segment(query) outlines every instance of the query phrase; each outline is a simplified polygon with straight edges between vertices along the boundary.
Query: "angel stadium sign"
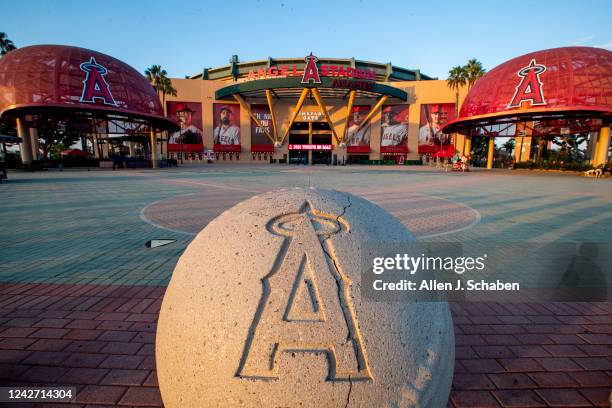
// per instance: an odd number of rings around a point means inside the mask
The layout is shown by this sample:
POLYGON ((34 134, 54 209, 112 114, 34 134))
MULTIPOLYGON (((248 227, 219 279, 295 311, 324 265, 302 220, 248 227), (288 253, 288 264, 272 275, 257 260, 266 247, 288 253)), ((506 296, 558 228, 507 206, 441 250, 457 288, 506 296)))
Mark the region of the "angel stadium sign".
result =
POLYGON ((256 70, 250 70, 244 81, 302 76, 302 84, 321 84, 321 77, 331 77, 338 80, 337 87, 350 87, 349 82, 360 81, 370 81, 374 82, 376 79, 376 70, 360 69, 335 65, 325 64, 317 65, 318 59, 312 53, 304 58, 306 64, 303 70, 299 70, 296 64, 292 65, 273 65, 267 68, 263 67, 256 70))

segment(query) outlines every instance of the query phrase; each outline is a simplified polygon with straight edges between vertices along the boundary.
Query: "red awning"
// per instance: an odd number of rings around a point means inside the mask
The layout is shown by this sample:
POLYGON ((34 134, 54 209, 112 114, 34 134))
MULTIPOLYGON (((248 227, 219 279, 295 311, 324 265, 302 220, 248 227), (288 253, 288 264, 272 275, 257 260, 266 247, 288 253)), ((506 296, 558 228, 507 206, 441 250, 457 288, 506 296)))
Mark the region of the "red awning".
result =
POLYGON ((182 148, 180 144, 168 144, 168 151, 173 152, 196 152, 198 153, 203 151, 205 147, 201 144, 182 144, 182 148))
POLYGON ((270 144, 253 144, 250 149, 251 153, 273 153, 274 151, 274 145, 270 144))
POLYGON ((402 146, 381 146, 381 153, 408 153, 409 151, 407 144, 402 146))
POLYGON ((86 157, 90 154, 87 154, 89 153, 79 149, 69 149, 61 152, 61 155, 64 156, 79 156, 86 157))
POLYGON ((241 152, 241 145, 229 145, 215 144, 213 148, 214 152, 241 152))
POLYGON ((371 152, 370 146, 347 146, 347 153, 361 153, 366 154, 371 152))

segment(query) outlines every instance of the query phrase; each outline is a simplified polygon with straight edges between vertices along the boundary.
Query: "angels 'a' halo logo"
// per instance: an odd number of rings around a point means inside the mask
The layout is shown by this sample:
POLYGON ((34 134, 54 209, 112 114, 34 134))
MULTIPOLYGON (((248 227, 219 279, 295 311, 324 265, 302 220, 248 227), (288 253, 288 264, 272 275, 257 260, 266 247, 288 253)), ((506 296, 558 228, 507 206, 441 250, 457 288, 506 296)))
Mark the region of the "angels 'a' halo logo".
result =
POLYGON ((517 76, 522 79, 516 88, 513 98, 507 108, 515 108, 520 107, 523 101, 529 101, 532 106, 547 104, 544 97, 542 88, 543 84, 540 79, 541 74, 546 71, 546 65, 538 64, 535 59, 532 59, 529 64, 518 71, 517 76))
POLYGON ((280 361, 290 353, 324 353, 328 362, 328 381, 373 381, 352 298, 351 289, 352 282, 342 269, 342 263, 336 252, 333 240, 349 231, 350 227, 344 217, 328 214, 317 210, 311 202, 305 201, 295 212, 274 217, 265 225, 269 233, 284 238, 281 247, 270 271, 262 280, 263 291, 246 339, 242 356, 236 376, 257 381, 281 378, 280 361))
POLYGON ((301 82, 303 84, 310 84, 308 83, 320 84, 321 81, 318 68, 316 63, 319 59, 315 56, 311 52, 309 56, 305 57, 306 65, 304 69, 303 76, 301 82))
POLYGON ((89 103, 96 103, 96 100, 101 101, 104 105, 117 106, 117 104, 112 95, 109 85, 104 77, 108 72, 107 68, 98 63, 92 55, 89 60, 80 64, 80 69, 86 73, 85 79, 83 81, 83 89, 80 102, 89 103))

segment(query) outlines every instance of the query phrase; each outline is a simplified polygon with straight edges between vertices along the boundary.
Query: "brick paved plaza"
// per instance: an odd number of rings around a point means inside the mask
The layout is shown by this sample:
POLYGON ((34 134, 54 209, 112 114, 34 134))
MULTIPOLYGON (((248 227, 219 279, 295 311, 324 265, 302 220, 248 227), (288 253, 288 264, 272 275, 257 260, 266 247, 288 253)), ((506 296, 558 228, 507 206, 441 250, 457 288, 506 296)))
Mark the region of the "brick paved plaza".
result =
MULTIPOLYGON (((313 186, 343 190, 365 197, 389 210, 423 241, 458 242, 476 247, 492 242, 553 241, 612 242, 612 182, 556 173, 498 171, 465 173, 442 173, 432 168, 408 167, 360 167, 211 165, 185 166, 178 169, 101 171, 70 170, 31 173, 11 172, 8 180, 0 186, 1 223, 0 304, 0 385, 77 385, 77 401, 67 406, 161 406, 157 385, 154 352, 156 322, 163 295, 179 256, 198 231, 224 210, 254 195, 279 188, 313 186), (149 250, 144 245, 150 239, 175 239, 174 243, 149 250)), ((612 303, 531 302, 527 303, 452 303, 456 344, 455 377, 449 407, 607 407, 612 381, 612 303)))

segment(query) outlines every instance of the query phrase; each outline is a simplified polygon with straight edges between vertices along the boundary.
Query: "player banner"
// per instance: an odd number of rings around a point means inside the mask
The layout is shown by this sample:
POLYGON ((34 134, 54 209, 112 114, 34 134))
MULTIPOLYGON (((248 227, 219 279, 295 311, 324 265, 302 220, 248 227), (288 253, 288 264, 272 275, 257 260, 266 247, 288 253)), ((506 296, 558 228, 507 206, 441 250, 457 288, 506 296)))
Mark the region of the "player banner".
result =
POLYGON ((383 107, 382 111, 381 130, 381 153, 408 153, 408 117, 409 105, 389 105, 383 107))
POLYGON ((346 132, 347 153, 369 153, 370 149, 370 141, 371 125, 370 120, 359 129, 359 126, 371 111, 371 107, 368 105, 357 105, 352 107, 346 132))
POLYGON ((449 134, 442 133, 442 127, 447 123, 455 118, 455 104, 451 103, 446 103, 442 104, 421 104, 420 121, 418 154, 429 154, 444 157, 452 157, 455 152, 453 137, 449 134))
POLYGON ((214 115, 213 120, 213 141, 216 150, 218 146, 240 146, 240 107, 236 104, 221 104, 215 103, 213 106, 214 115))
POLYGON ((261 125, 261 128, 251 117, 251 152, 273 152, 274 148, 272 142, 267 135, 266 132, 274 137, 274 129, 272 121, 272 116, 268 105, 264 104, 253 104, 251 107, 251 112, 257 119, 261 125))
POLYGON ((202 104, 197 102, 168 101, 167 104, 167 116, 179 123, 180 129, 170 135, 168 142, 168 151, 178 152, 182 150, 184 152, 202 152, 204 147, 203 145, 202 104))

